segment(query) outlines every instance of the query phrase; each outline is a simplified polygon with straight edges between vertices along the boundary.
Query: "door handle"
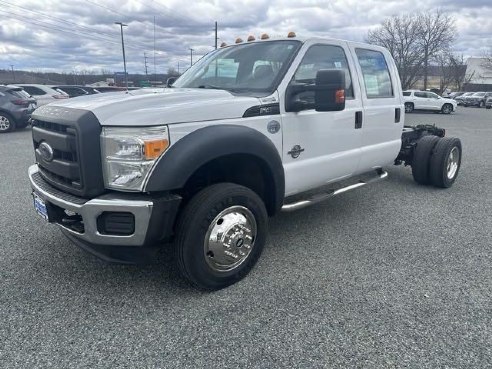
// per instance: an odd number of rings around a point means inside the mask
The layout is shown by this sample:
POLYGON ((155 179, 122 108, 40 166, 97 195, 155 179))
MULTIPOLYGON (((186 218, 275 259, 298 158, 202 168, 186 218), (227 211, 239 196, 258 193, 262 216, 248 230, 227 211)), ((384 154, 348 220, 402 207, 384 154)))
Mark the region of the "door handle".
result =
POLYGON ((399 123, 401 118, 401 109, 399 108, 395 108, 395 121, 393 122, 398 123, 399 123))
POLYGON ((363 111, 356 111, 355 114, 355 129, 359 129, 362 128, 363 117, 362 112, 363 111))

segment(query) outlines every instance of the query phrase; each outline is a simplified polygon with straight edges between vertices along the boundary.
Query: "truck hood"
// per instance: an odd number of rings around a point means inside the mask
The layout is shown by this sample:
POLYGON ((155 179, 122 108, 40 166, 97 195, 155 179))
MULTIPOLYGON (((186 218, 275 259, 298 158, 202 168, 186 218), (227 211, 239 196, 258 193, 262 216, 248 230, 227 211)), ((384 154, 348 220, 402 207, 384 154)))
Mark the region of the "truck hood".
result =
MULTIPOLYGON (((93 112, 102 126, 146 126, 201 121, 227 119, 242 117, 245 111, 252 106, 260 105, 260 101, 257 97, 236 96, 225 90, 174 88, 164 89, 146 89, 124 92, 103 93, 54 102, 47 105, 46 108, 60 107, 87 110, 93 112)), ((44 106, 36 110, 36 115, 42 115, 44 106)))

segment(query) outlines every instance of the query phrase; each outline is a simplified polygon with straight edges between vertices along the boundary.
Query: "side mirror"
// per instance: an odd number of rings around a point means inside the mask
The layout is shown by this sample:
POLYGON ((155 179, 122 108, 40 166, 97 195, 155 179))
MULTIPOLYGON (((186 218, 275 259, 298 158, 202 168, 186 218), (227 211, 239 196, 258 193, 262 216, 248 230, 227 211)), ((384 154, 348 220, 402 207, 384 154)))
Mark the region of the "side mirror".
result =
POLYGON ((341 70, 319 70, 316 75, 315 102, 315 111, 340 111, 345 109, 345 73, 341 70))
POLYGON ((177 77, 169 77, 166 82, 166 86, 169 87, 171 87, 177 79, 177 77))

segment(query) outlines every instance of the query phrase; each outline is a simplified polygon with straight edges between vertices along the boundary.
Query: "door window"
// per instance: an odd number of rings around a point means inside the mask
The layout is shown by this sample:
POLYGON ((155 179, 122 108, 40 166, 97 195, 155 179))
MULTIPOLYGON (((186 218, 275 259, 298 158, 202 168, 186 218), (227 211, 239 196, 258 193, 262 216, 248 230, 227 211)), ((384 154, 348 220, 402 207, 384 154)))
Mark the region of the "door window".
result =
MULTIPOLYGON (((345 53, 342 47, 331 45, 312 45, 304 56, 293 78, 293 82, 297 83, 314 84, 316 79, 316 75, 319 70, 332 69, 330 70, 336 69, 344 71, 345 75, 345 95, 347 99, 353 99, 354 97, 351 75, 345 53)), ((303 92, 302 100, 314 101, 314 91, 303 92)))
POLYGON ((414 95, 415 97, 422 98, 427 98, 427 94, 424 92, 415 92, 414 95))
POLYGON ((364 49, 356 49, 356 54, 362 71, 367 98, 388 98, 394 96, 389 70, 383 54, 379 51, 364 49))
POLYGON ((435 99, 439 99, 439 96, 436 94, 431 92, 427 92, 427 98, 435 99))

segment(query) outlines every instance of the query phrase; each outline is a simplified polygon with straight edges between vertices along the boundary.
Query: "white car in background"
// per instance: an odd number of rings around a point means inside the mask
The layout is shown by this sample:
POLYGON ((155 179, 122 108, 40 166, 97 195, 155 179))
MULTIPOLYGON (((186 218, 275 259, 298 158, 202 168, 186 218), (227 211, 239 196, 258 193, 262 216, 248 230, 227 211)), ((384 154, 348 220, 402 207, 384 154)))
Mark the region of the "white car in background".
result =
POLYGON ((403 92, 403 97, 405 105, 405 112, 408 113, 412 112, 414 110, 424 110, 439 111, 445 114, 449 114, 454 111, 456 111, 457 105, 456 101, 448 98, 444 98, 432 92, 426 91, 412 90, 408 90, 403 92))
POLYGON ((21 84, 17 86, 22 87, 25 91, 35 99, 36 99, 38 107, 49 103, 55 101, 62 99, 68 99, 69 95, 62 91, 45 85, 35 84, 21 84))

